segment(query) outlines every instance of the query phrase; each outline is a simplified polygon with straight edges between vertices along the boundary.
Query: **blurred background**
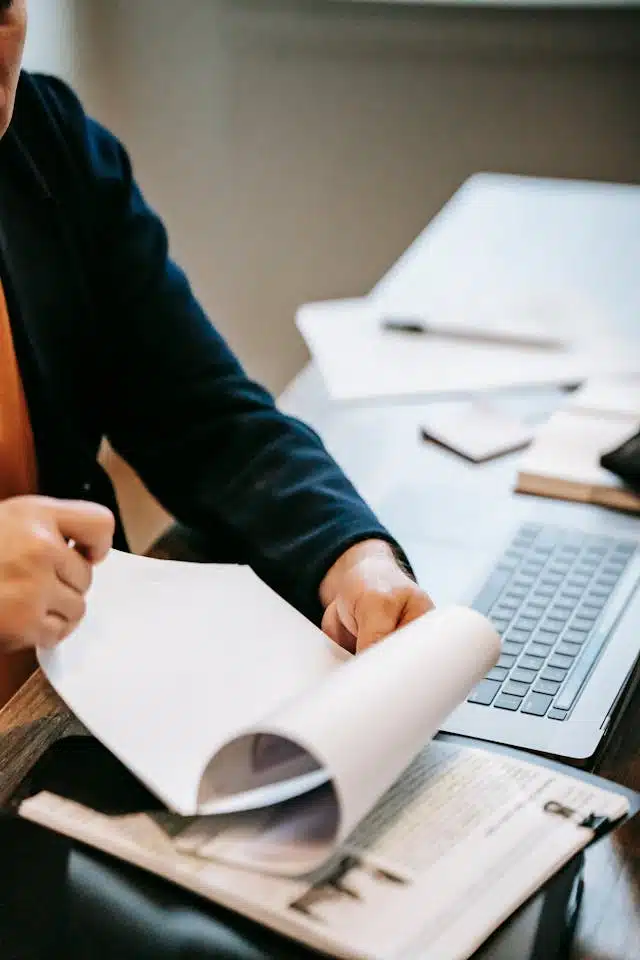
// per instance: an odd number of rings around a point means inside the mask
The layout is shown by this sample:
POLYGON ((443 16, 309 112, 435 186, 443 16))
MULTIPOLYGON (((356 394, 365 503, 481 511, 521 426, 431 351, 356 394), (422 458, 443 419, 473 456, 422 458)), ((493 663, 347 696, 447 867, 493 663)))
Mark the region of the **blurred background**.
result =
POLYGON ((168 224, 175 256, 186 269, 203 304, 251 372, 278 393, 303 364, 307 354, 293 323, 296 306, 308 300, 365 294, 466 177, 479 170, 624 181, 640 180, 640 29, 629 29, 635 3, 597 3, 429 2, 321 0, 30 0, 31 24, 26 60, 28 67, 60 74, 74 85, 88 109, 123 138, 132 154, 139 181, 168 224))
POLYGON ((630 32, 611 4, 519 4, 366 2, 315 0, 32 0, 27 65, 69 78, 90 110, 126 140, 145 192, 167 220, 176 257, 186 267, 205 306, 253 373, 278 392, 303 364, 306 352, 292 322, 296 306, 307 300, 364 294, 390 265, 468 174, 480 170, 632 181, 640 179, 640 31, 630 32))

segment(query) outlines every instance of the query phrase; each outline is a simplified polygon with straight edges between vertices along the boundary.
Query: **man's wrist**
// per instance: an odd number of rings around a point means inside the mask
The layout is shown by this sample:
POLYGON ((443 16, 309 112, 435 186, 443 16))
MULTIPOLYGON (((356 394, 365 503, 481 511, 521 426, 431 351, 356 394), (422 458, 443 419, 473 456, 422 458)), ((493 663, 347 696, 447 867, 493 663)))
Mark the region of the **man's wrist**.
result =
POLYGON ((391 543, 378 539, 367 539, 354 544, 345 551, 331 567, 322 581, 319 592, 322 605, 325 609, 332 603, 340 589, 340 584, 346 573, 355 565, 368 558, 376 556, 385 556, 397 564, 401 569, 405 569, 391 543))

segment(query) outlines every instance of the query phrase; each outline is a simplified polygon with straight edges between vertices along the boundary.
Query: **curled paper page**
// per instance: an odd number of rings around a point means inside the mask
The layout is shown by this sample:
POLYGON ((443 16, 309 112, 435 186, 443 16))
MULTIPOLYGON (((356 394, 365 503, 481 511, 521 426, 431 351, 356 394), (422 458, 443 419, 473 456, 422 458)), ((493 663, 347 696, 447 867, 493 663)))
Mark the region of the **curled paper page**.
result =
MULTIPOLYGON (((501 641, 489 622, 476 612, 459 606, 431 612, 334 672, 306 694, 275 713, 259 730, 305 750, 310 768, 326 772, 327 785, 316 794, 293 800, 255 818, 252 827, 234 824, 230 835, 218 840, 218 855, 258 869, 295 873, 314 871, 370 810, 436 732, 444 720, 498 660, 501 641), (240 843, 234 848, 233 831, 240 828, 240 843), (286 860, 295 836, 295 855, 286 860), (321 797, 321 817, 315 806, 321 797)), ((254 733, 249 733, 223 749, 210 763, 201 784, 200 808, 203 812, 214 811, 245 786, 254 733)))

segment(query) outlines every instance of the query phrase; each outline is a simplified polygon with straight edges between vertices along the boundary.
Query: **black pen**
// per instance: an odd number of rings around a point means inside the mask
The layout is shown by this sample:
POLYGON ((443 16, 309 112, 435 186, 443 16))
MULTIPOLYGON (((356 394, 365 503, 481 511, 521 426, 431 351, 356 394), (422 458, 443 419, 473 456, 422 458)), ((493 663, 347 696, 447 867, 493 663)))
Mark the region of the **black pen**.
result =
POLYGON ((435 323, 410 316, 394 316, 388 315, 381 319, 382 328, 387 331, 414 335, 431 335, 444 338, 464 340, 468 342, 491 343, 506 345, 536 347, 546 349, 564 347, 562 340, 540 334, 515 331, 492 331, 458 325, 454 326, 435 323))

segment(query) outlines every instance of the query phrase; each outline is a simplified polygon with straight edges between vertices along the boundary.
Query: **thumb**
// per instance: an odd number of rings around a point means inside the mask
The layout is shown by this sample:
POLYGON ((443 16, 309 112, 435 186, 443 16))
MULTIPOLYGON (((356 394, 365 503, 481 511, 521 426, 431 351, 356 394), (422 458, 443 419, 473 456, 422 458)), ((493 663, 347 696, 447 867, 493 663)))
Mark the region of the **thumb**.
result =
POLYGON ((52 502, 51 506, 54 520, 62 537, 75 541, 81 551, 88 561, 95 564, 104 559, 111 548, 115 525, 113 513, 107 508, 99 504, 83 501, 70 501, 61 500, 52 502))
POLYGON ((390 602, 388 597, 373 594, 366 598, 366 601, 362 603, 357 615, 358 626, 357 637, 357 653, 361 652, 385 638, 395 630, 398 624, 398 612, 396 606, 390 602))
POLYGON ((350 653, 356 653, 356 638, 344 624, 341 618, 337 602, 333 601, 327 608, 323 617, 321 627, 324 633, 332 640, 350 653))

